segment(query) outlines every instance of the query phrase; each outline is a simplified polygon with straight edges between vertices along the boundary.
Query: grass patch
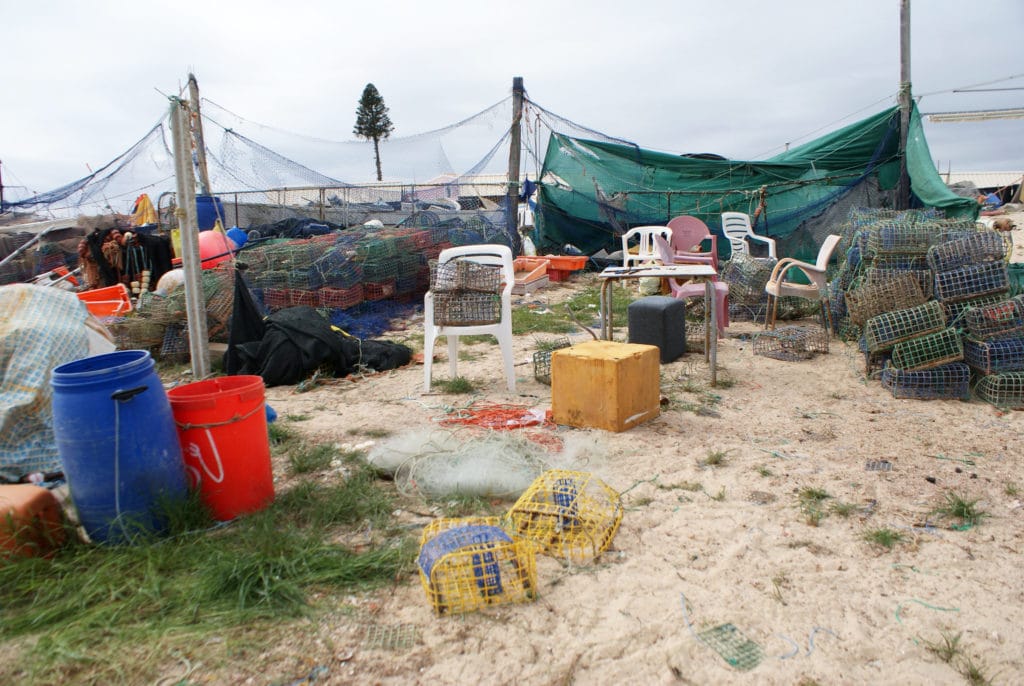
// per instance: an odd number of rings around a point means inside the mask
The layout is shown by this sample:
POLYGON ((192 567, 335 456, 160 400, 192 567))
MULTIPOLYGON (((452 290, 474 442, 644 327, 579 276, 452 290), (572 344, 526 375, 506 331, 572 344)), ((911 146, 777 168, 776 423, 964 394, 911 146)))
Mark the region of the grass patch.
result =
POLYGON ((289 414, 282 417, 283 420, 289 422, 300 422, 309 420, 312 416, 308 414, 289 414))
POLYGON ((970 500, 963 495, 950 492, 945 494, 945 503, 934 510, 934 513, 949 518, 959 520, 958 527, 970 527, 981 523, 989 514, 978 507, 978 499, 970 500))
POLYGON ((702 467, 717 467, 722 466, 725 464, 728 451, 720 450, 708 451, 708 452, 705 458, 698 460, 698 465, 702 467))
POLYGON ((801 490, 798 495, 800 506, 806 517, 805 521, 808 525, 816 527, 820 525, 821 520, 828 514, 823 506, 824 501, 832 497, 825 490, 807 487, 801 490))
POLYGON ((482 497, 465 495, 457 495, 443 500, 431 501, 432 505, 441 510, 441 516, 451 518, 477 516, 492 516, 501 514, 508 508, 500 501, 492 501, 482 497))
MULTIPOLYGON (((127 546, 99 546, 70 541, 51 559, 19 558, 0 565, 0 605, 3 609, 0 641, 20 641, 20 665, 0 668, 0 672, 17 675, 22 682, 130 684, 156 682, 164 674, 168 655, 187 654, 194 663, 219 664, 246 658, 242 644, 265 645, 283 632, 293 635, 302 628, 298 620, 322 610, 336 610, 353 591, 383 586, 413 569, 416 543, 390 525, 394 491, 373 478, 368 466, 329 486, 304 481, 282 493, 266 510, 211 528, 208 516, 195 498, 168 512, 172 535, 127 546), (373 530, 375 539, 355 550, 337 543, 347 532, 373 530)), ((300 441, 289 448, 306 448, 300 441)))
POLYGON ((974 662, 970 657, 962 657, 960 667, 961 674, 970 686, 990 686, 992 682, 984 673, 984 666, 974 662))
POLYGON ((761 465, 756 468, 758 474, 763 477, 769 477, 773 475, 773 472, 765 465, 761 465))
POLYGON ((362 435, 371 438, 385 438, 393 435, 394 431, 382 428, 350 428, 345 432, 349 435, 362 435))
POLYGON ((457 376, 452 378, 436 380, 432 381, 432 385, 440 389, 442 393, 455 394, 469 394, 475 392, 477 389, 474 382, 465 377, 457 376))
POLYGON ((1014 483, 1010 482, 1005 485, 1004 490, 1005 495, 1012 497, 1016 497, 1020 495, 1020 488, 1014 483))
POLYGON ((722 486, 718 492, 713 495, 709 493, 705 490, 705 494, 712 500, 717 502, 721 502, 725 500, 726 496, 726 487, 722 486))
POLYGON ((731 388, 735 386, 737 382, 736 380, 730 377, 716 377, 715 387, 718 388, 727 389, 731 388))
POLYGON ((868 530, 864 535, 864 539, 869 543, 891 550, 895 545, 903 540, 903 536, 900 532, 886 528, 868 530))
POLYGON ((962 647, 960 644, 962 633, 959 632, 954 635, 948 632, 942 632, 939 641, 934 642, 922 640, 923 644, 928 651, 934 654, 941 660, 946 663, 950 663, 962 653, 962 647))
POLYGON ((287 449, 288 445, 296 443, 299 439, 299 434, 295 429, 281 422, 274 422, 268 425, 268 437, 271 448, 278 448, 287 449))
POLYGON ((841 517, 846 518, 858 512, 860 508, 859 506, 853 503, 848 503, 840 501, 832 502, 831 512, 841 517))
POLYGON ((288 457, 289 470, 292 475, 298 475, 321 471, 328 469, 333 459, 338 455, 338 451, 331 445, 326 444, 314 445, 304 443, 288 452, 288 457))
POLYGON ((656 484, 656 487, 663 490, 682 490, 692 492, 703 490, 702 484, 698 482, 683 481, 681 482, 670 484, 656 484))

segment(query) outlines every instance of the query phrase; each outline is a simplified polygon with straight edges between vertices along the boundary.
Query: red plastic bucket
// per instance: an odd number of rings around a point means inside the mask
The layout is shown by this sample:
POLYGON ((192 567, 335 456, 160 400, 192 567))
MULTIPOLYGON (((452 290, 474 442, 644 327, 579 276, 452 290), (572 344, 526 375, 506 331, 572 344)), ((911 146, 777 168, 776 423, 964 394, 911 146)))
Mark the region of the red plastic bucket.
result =
POLYGON ((201 497, 216 519, 223 521, 262 509, 275 499, 264 400, 264 383, 260 376, 241 375, 215 378, 175 387, 167 392, 177 429, 191 488, 199 488, 201 497))

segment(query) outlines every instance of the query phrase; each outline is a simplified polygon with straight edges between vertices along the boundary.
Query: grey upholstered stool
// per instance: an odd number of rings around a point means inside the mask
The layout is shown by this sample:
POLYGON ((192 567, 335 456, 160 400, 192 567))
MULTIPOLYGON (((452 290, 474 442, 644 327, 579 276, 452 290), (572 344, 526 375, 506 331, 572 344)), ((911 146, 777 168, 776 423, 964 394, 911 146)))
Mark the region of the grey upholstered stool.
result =
POLYGON ((628 343, 655 345, 660 349, 660 363, 667 363, 675 360, 686 352, 685 309, 685 301, 667 296, 649 296, 633 301, 628 307, 628 343))

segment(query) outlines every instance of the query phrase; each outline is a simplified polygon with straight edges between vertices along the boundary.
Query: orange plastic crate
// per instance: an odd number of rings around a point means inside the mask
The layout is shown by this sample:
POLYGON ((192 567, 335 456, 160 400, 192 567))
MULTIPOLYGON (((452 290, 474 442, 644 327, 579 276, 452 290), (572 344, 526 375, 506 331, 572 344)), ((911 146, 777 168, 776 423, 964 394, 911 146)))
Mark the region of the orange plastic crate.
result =
POLYGON ((549 270, 574 271, 583 269, 586 265, 588 258, 587 256, 563 256, 547 255, 543 258, 549 262, 549 270))
POLYGON ((79 299, 83 301, 91 314, 98 317, 106 317, 123 315, 133 310, 127 287, 123 284, 116 284, 112 286, 85 291, 76 294, 79 299))
POLYGON ((534 257, 517 257, 513 262, 515 277, 515 281, 517 285, 522 285, 533 282, 546 274, 549 264, 547 259, 534 257))

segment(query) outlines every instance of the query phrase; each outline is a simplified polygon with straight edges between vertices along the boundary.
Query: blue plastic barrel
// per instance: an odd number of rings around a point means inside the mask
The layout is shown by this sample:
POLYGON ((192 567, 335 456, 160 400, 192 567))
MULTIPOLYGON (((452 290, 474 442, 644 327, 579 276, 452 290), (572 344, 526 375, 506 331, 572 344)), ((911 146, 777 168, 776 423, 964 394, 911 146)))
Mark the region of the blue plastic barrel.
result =
POLYGON ((217 219, 220 218, 222 225, 225 224, 225 216, 223 206, 219 197, 206 195, 196 195, 196 202, 198 230, 203 231, 208 230, 213 228, 217 219))
POLYGON ((56 367, 51 375, 53 421, 56 444, 80 522, 92 541, 118 543, 128 542, 141 532, 163 533, 166 529, 165 505, 187 497, 187 483, 180 445, 169 401, 149 352, 144 350, 125 350, 84 358, 56 367))

